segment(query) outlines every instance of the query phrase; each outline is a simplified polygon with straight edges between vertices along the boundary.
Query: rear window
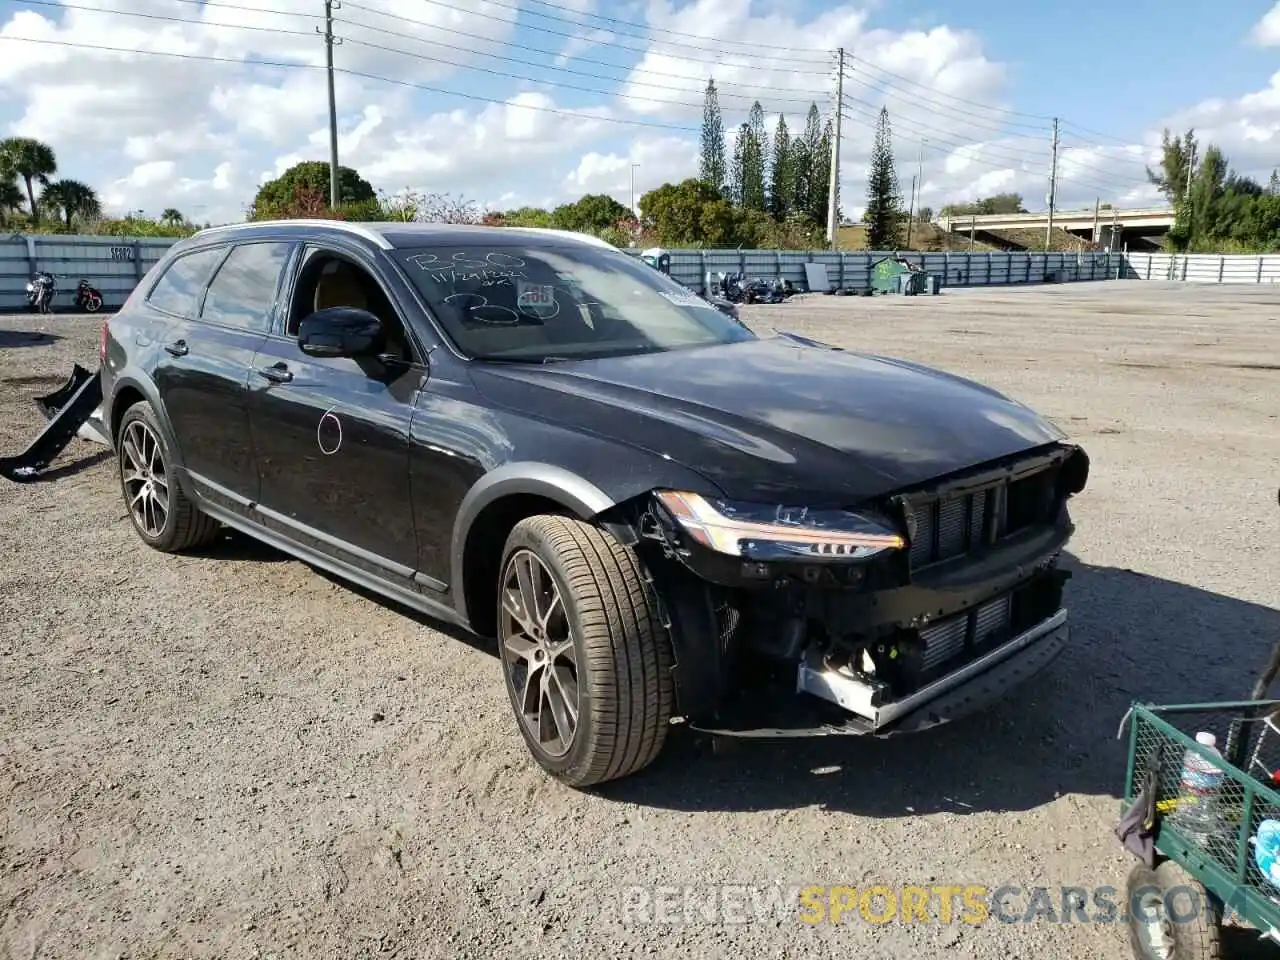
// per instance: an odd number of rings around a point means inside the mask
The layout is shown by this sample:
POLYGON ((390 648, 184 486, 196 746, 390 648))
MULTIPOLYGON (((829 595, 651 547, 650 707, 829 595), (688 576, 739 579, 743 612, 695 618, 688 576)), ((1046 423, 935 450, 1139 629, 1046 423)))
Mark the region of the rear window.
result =
POLYGON ((204 287, 213 269, 225 254, 225 247, 210 248, 179 256, 169 265, 153 287, 147 299, 150 304, 160 310, 180 316, 194 316, 204 287))

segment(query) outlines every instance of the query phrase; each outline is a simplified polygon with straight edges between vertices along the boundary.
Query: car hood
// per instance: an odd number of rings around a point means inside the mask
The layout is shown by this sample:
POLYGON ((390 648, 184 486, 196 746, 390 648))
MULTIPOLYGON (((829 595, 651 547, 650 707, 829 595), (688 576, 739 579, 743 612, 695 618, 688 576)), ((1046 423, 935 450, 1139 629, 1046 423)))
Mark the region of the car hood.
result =
MULTIPOLYGON (((661 353, 545 364, 482 364, 473 368, 476 388, 496 404, 573 429, 639 447, 701 473, 731 498, 769 502, 847 504, 888 494, 938 477, 1065 439, 1064 433, 1025 406, 975 382, 906 361, 850 352, 785 335, 777 337, 661 353)), ((609 471, 608 454, 602 449, 601 471, 609 471)))

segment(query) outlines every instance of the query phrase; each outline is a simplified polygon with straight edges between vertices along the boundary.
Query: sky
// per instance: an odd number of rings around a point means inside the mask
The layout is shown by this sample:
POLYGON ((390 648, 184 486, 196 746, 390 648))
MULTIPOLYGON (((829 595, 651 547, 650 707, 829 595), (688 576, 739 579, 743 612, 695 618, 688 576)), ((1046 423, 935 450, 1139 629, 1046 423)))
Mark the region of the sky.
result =
MULTIPOLYGON (((387 194, 410 189, 470 200, 488 209, 556 205, 589 193, 608 193, 627 206, 649 189, 696 174, 703 90, 714 77, 729 138, 757 100, 773 128, 780 114, 797 130, 812 102, 828 117, 835 108, 838 48, 845 56, 840 176, 843 215, 857 219, 864 205, 867 166, 878 110, 888 107, 901 190, 907 196, 919 171, 918 205, 933 207, 1016 191, 1032 211, 1046 209, 1054 118, 1059 118, 1058 209, 1160 205, 1143 167, 1158 160, 1161 131, 1195 129, 1202 144, 1218 143, 1235 170, 1265 182, 1280 161, 1280 1, 1236 0, 1214 5, 1211 17, 1193 0, 1131 0, 1127 4, 876 0, 339 0, 334 11, 338 159, 387 194)), ((0 129, 46 141, 57 151, 59 174, 92 184, 109 212, 180 210, 197 223, 241 221, 259 185, 301 159, 328 160, 329 143, 322 0, 0 0, 0 129)))

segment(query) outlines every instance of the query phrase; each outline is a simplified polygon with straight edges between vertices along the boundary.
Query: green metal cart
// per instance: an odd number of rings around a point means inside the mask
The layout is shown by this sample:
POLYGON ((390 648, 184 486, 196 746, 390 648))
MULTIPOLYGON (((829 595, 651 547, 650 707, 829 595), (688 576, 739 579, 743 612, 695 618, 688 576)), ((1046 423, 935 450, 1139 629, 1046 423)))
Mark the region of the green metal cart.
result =
POLYGON ((1121 737, 1127 725, 1128 747, 1124 811, 1145 841, 1125 845, 1140 858, 1127 879, 1125 903, 1133 955, 1144 960, 1217 960, 1223 956, 1221 929, 1225 919, 1247 921, 1262 939, 1280 944, 1280 865, 1269 876, 1258 864, 1257 850, 1258 827, 1272 820, 1264 832, 1280 829, 1280 700, 1263 699, 1280 666, 1280 642, 1250 699, 1232 702, 1162 705, 1134 703, 1121 726, 1121 737), (1201 801, 1180 782, 1185 757, 1193 753, 1212 764, 1222 777, 1210 800, 1201 801), (1179 809, 1204 801, 1208 817, 1191 828, 1179 820, 1179 809), (1198 730, 1215 734, 1220 755, 1195 740, 1198 730))

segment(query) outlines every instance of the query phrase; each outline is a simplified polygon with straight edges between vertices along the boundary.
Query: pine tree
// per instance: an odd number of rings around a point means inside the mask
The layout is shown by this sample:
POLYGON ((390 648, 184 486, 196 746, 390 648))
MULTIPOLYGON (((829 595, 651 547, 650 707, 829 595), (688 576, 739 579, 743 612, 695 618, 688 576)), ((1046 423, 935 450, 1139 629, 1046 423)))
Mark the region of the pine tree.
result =
POLYGON ((795 182, 794 161, 790 136, 784 115, 780 114, 773 141, 771 178, 770 183, 769 212, 775 220, 783 223, 791 213, 794 200, 795 182))
POLYGON ((827 220, 833 131, 831 122, 827 121, 818 140, 816 150, 811 163, 812 179, 809 194, 809 208, 807 212, 810 220, 817 224, 825 225, 827 220))
POLYGON ((1280 169, 1273 169, 1269 183, 1268 191, 1271 196, 1280 196, 1280 169))
POLYGON ((822 176, 824 162, 822 152, 822 119, 816 103, 811 103, 807 114, 804 132, 801 139, 804 144, 805 167, 803 181, 797 183, 796 208, 815 223, 823 221, 825 215, 815 220, 814 212, 818 191, 825 191, 825 181, 822 176))
POLYGON ((723 121, 718 102, 718 96, 713 79, 709 79, 705 92, 703 121, 702 125, 699 179, 719 192, 726 189, 726 168, 723 121))
POLYGON ((743 205, 747 178, 746 170, 747 162, 747 142, 750 136, 748 125, 744 123, 739 126, 736 134, 732 160, 728 173, 727 191, 730 202, 739 206, 743 205))
POLYGON ((900 242, 902 203, 891 145, 891 131, 887 108, 882 108, 877 125, 870 165, 867 192, 867 204, 863 219, 867 226, 867 242, 869 250, 882 251, 897 249, 900 242))
POLYGON ((746 127, 747 133, 743 149, 742 205, 748 209, 764 211, 766 207, 766 139, 762 106, 757 100, 750 110, 746 127))

